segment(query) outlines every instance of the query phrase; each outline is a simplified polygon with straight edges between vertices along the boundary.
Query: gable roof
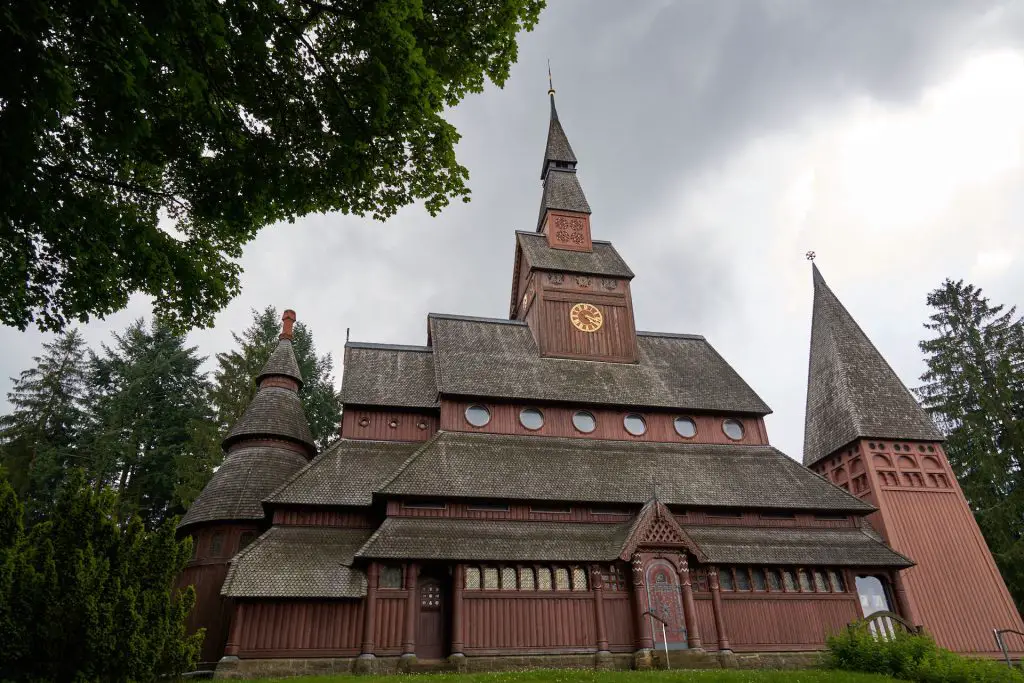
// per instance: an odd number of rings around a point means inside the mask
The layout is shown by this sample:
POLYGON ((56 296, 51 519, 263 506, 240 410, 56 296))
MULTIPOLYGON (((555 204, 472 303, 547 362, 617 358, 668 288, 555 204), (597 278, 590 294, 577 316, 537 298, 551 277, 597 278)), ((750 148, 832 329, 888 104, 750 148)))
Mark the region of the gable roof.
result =
POLYGON ((416 408, 435 408, 439 405, 435 380, 434 358, 430 347, 375 344, 348 341, 345 346, 341 399, 344 405, 388 406, 416 408))
POLYGON ((367 581, 364 573, 351 567, 355 553, 371 535, 371 530, 316 527, 274 526, 233 558, 221 589, 221 594, 230 597, 287 598, 361 598, 367 594, 367 581))
POLYGON ((766 414, 771 410, 703 337, 687 335, 662 335, 655 333, 637 333, 638 363, 608 363, 541 357, 532 334, 525 322, 431 314, 428 320, 433 348, 436 385, 441 394, 532 400, 545 400, 610 405, 766 414))
POLYGON ((680 525, 674 516, 664 503, 654 497, 639 512, 630 528, 623 546, 620 550, 620 559, 628 560, 636 549, 643 546, 677 547, 689 550, 699 561, 708 562, 707 556, 680 525))
POLYGON ((944 439, 916 400, 825 282, 816 266, 812 264, 814 298, 805 423, 804 464, 809 466, 858 438, 882 438, 937 441, 944 439))
POLYGON ((202 522, 225 520, 264 519, 264 512, 261 502, 267 495, 307 464, 307 459, 301 454, 289 449, 264 446, 249 446, 232 450, 182 518, 179 528, 202 522))
POLYGON ((398 473, 378 490, 388 495, 644 504, 650 497, 653 482, 658 481, 660 501, 669 505, 824 510, 868 513, 875 508, 835 486, 770 446, 655 443, 441 431, 419 448, 398 473))
POLYGON ((372 505, 372 494, 381 485, 391 478, 408 458, 422 444, 412 443, 341 439, 295 474, 267 497, 266 502, 276 504, 367 506, 372 505))
POLYGON ((546 235, 532 232, 516 231, 516 238, 529 266, 534 269, 631 279, 635 276, 609 241, 593 241, 593 250, 589 252, 550 248, 546 235))

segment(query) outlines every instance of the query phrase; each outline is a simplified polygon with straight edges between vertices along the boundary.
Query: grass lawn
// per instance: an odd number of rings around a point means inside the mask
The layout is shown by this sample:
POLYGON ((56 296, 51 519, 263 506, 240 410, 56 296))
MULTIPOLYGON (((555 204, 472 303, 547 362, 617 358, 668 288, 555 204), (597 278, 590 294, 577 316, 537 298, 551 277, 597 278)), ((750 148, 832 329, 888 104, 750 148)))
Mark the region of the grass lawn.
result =
POLYGON ((893 683, 897 680, 885 676, 824 670, 786 671, 747 670, 689 670, 638 672, 630 671, 559 670, 534 670, 517 672, 468 674, 436 674, 369 676, 324 676, 270 679, 259 679, 264 683, 547 683, 645 683, 650 680, 659 683, 893 683))

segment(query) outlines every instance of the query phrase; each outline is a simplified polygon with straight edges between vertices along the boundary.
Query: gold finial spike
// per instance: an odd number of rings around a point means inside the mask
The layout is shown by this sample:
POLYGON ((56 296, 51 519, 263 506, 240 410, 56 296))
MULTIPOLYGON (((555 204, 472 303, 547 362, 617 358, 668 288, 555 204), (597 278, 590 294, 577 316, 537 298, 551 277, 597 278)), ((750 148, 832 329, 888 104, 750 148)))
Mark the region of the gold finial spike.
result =
POLYGON ((805 256, 808 261, 812 261, 813 262, 817 254, 813 251, 808 251, 805 256))
POLYGON ((548 59, 548 65, 549 87, 548 94, 551 95, 555 94, 555 90, 553 86, 552 76, 550 64, 550 59, 548 59))

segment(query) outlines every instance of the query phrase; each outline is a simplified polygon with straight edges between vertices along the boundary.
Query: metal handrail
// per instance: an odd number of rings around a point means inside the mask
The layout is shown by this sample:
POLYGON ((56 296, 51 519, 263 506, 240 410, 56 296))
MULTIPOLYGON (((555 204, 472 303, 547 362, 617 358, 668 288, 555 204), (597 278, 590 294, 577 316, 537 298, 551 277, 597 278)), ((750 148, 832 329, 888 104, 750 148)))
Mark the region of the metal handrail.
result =
POLYGON ((1005 629, 993 629, 994 636, 1008 666, 1012 668, 1013 666, 1007 649, 1003 638, 1003 634, 1008 633, 1016 634, 1024 637, 1024 632, 1018 631, 1014 629, 1007 628, 1005 629))
POLYGON ((667 624, 666 620, 661 617, 650 610, 646 610, 643 614, 651 617, 658 621, 662 624, 664 649, 666 657, 666 669, 671 669, 669 657, 669 651, 668 647, 666 626, 667 624))

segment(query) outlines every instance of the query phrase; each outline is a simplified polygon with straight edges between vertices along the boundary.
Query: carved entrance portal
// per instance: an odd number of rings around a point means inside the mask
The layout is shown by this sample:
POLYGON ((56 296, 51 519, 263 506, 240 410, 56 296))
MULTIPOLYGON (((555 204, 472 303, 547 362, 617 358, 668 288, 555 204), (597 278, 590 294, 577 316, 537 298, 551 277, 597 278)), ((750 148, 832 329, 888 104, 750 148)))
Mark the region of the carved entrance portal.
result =
POLYGON ((649 610, 664 622, 664 626, 656 619, 648 618, 649 626, 652 630, 651 634, 656 648, 661 649, 667 644, 668 649, 684 649, 688 647, 681 588, 676 567, 664 559, 656 559, 647 566, 646 579, 649 610))

